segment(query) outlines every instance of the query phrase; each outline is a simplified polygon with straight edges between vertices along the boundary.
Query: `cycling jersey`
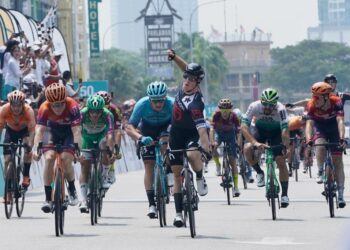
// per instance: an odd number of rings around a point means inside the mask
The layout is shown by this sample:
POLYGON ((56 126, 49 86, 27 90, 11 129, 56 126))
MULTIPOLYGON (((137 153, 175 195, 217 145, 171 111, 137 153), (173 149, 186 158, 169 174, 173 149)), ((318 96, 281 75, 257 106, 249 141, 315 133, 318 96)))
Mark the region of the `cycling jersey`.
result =
POLYGON ((139 123, 141 122, 149 126, 155 126, 157 127, 162 126, 166 124, 170 124, 171 120, 171 113, 173 109, 174 100, 170 97, 166 97, 164 105, 164 108, 160 111, 156 111, 152 108, 150 99, 146 95, 146 97, 141 98, 136 104, 129 120, 129 123, 133 125, 135 128, 138 127, 139 123))
POLYGON ((87 106, 81 110, 82 137, 82 148, 85 149, 89 149, 93 148, 93 143, 95 142, 99 142, 107 135, 105 134, 109 134, 113 133, 114 126, 112 125, 114 124, 113 117, 112 113, 106 108, 104 108, 101 115, 96 123, 92 122, 89 116, 88 110, 87 106))
POLYGON ((203 113, 204 107, 203 97, 201 93, 197 92, 191 95, 186 95, 182 89, 177 94, 175 98, 174 107, 172 115, 172 127, 182 128, 190 130, 202 128, 206 128, 206 124, 203 113))
POLYGON ((323 124, 331 122, 336 122, 336 117, 339 116, 343 117, 344 115, 343 104, 341 98, 335 95, 330 95, 329 99, 330 103, 330 107, 326 110, 324 110, 315 106, 315 102, 312 98, 307 104, 307 109, 308 113, 307 113, 309 118, 319 123, 323 123, 323 124))
POLYGON ((111 102, 108 106, 108 110, 112 113, 114 121, 114 129, 120 129, 121 127, 122 117, 122 113, 120 108, 114 104, 112 103, 111 102))
POLYGON ((343 105, 344 105, 346 101, 350 100, 350 93, 338 92, 334 92, 336 93, 331 93, 331 95, 335 95, 341 98, 343 105))
POLYGON ((28 128, 28 132, 33 132, 35 129, 35 125, 36 123, 33 109, 27 104, 24 104, 22 114, 18 116, 15 116, 11 110, 10 103, 8 103, 1 107, 0 112, 0 129, 3 129, 6 125, 14 131, 18 132, 24 129, 24 128, 28 128))
POLYGON ((255 125, 257 129, 262 129, 268 131, 272 131, 278 129, 284 130, 288 128, 288 118, 286 109, 284 105, 279 102, 278 101, 276 106, 273 110, 271 114, 264 114, 264 107, 259 100, 250 104, 247 111, 243 116, 242 123, 249 127, 251 123, 254 116, 256 117, 255 125))
POLYGON ((217 110, 213 115, 212 119, 212 123, 211 123, 213 127, 216 131, 225 132, 234 132, 238 130, 240 125, 239 119, 238 119, 237 115, 233 112, 231 112, 227 120, 223 118, 220 110, 217 110))
POLYGON ((48 101, 45 101, 40 107, 38 111, 37 119, 37 123, 41 125, 53 128, 69 127, 74 126, 79 126, 80 124, 80 112, 78 103, 73 99, 67 96, 66 101, 66 106, 64 110, 61 115, 56 115, 52 110, 48 101))

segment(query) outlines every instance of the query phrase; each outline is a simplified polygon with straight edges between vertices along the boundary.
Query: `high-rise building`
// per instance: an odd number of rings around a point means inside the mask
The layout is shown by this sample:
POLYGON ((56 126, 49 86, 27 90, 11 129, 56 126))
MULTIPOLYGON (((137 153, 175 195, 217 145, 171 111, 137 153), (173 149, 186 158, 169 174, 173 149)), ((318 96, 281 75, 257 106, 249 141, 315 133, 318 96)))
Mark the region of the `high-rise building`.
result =
POLYGON ((319 25, 316 27, 312 27, 308 28, 308 38, 312 40, 320 40, 330 42, 335 42, 344 43, 350 46, 350 0, 318 0, 318 7, 319 25))
MULTIPOLYGON (((114 27, 110 29, 112 41, 112 47, 133 51, 138 51, 145 48, 144 18, 134 24, 133 21, 141 15, 140 11, 146 7, 147 0, 113 0, 111 3, 111 23, 114 27), (132 23, 122 23, 130 21, 132 23)), ((198 0, 188 0, 184 1, 174 0, 168 0, 171 5, 183 19, 181 20, 174 18, 174 29, 175 33, 180 32, 184 32, 189 33, 189 28, 190 16, 193 10, 196 8, 198 0)), ((194 12, 192 19, 192 32, 198 31, 198 12, 194 12)), ((170 14, 170 12, 164 3, 162 14, 170 14)), ((155 14, 153 6, 151 5, 148 10, 147 15, 155 14)), ((158 2, 162 3, 162 1, 154 1, 154 4, 158 2)))

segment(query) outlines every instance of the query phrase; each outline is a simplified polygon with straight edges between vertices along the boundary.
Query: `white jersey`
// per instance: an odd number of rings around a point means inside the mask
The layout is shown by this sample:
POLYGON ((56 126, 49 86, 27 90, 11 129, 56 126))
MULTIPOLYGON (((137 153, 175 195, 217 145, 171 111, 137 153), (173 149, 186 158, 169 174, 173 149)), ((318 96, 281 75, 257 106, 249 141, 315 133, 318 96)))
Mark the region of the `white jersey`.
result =
POLYGON ((288 115, 295 116, 303 116, 305 111, 305 108, 303 107, 293 107, 295 108, 288 109, 288 115))
POLYGON ((284 105, 279 102, 278 101, 276 106, 273 110, 271 114, 264 114, 264 106, 262 105, 260 99, 250 104, 247 111, 243 116, 242 122, 248 126, 250 126, 254 116, 256 118, 255 122, 257 129, 269 130, 284 129, 288 128, 288 118, 286 109, 284 105))

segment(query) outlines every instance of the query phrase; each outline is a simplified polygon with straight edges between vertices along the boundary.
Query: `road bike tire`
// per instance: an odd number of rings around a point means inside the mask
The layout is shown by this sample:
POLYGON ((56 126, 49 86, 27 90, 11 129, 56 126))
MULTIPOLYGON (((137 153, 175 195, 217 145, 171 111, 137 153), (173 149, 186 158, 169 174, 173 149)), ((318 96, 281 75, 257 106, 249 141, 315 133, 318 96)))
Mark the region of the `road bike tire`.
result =
POLYGON ((230 170, 228 164, 228 163, 226 156, 223 160, 224 177, 224 189, 226 193, 227 197, 227 204, 229 205, 231 204, 230 187, 229 188, 230 180, 230 170))
MULTIPOLYGON (((103 200, 106 191, 102 188, 102 184, 101 186, 102 180, 101 171, 98 170, 98 180, 97 187, 99 188, 98 197, 98 204, 97 208, 98 208, 97 212, 98 217, 100 217, 102 216, 103 200)), ((102 169, 102 168, 101 164, 98 168, 98 169, 102 169)))
POLYGON ((61 175, 59 170, 57 170, 55 181, 54 196, 54 203, 55 223, 55 233, 57 237, 59 237, 63 228, 62 218, 61 217, 63 208, 62 205, 62 196, 61 192, 62 188, 62 184, 61 175))
POLYGON ((163 193, 161 181, 159 169, 159 167, 156 167, 156 203, 158 215, 158 219, 160 224, 160 228, 164 226, 163 221, 163 217, 165 216, 164 211, 165 202, 164 202, 162 193, 163 193))
POLYGON ((243 159, 240 167, 240 174, 242 178, 243 184, 244 189, 247 189, 247 184, 248 182, 246 174, 247 170, 247 166, 245 164, 243 159))
POLYGON ((17 167, 17 186, 18 188, 16 192, 17 192, 15 201, 16 205, 16 212, 18 217, 21 217, 22 214, 24 209, 25 199, 25 195, 26 191, 19 183, 20 178, 21 180, 21 176, 23 176, 22 172, 22 168, 21 167, 17 167))
POLYGON ((312 179, 312 176, 311 165, 308 164, 309 177, 312 179))
POLYGON ((90 209, 90 221, 91 225, 95 225, 96 221, 95 218, 97 215, 97 210, 96 201, 97 197, 96 190, 96 176, 95 167, 93 167, 91 168, 90 189, 90 203, 89 201, 90 209))
POLYGON ((14 167, 12 162, 10 162, 8 166, 5 180, 4 191, 4 198, 5 214, 7 219, 10 219, 12 214, 15 197, 15 183, 17 182, 16 178, 16 174, 14 170, 14 167), (12 197, 10 198, 12 199, 8 200, 8 196, 12 197))
POLYGON ((194 238, 196 235, 195 220, 195 216, 192 203, 193 203, 194 196, 193 198, 194 189, 193 191, 194 187, 192 181, 189 175, 188 171, 185 171, 185 181, 186 193, 187 199, 186 204, 188 212, 189 221, 190 227, 190 233, 192 238, 194 238))
POLYGON ((295 181, 298 182, 298 175, 299 163, 298 162, 294 162, 294 166, 295 176, 295 181))
POLYGON ((269 167, 269 171, 268 175, 269 181, 269 195, 271 207, 272 217, 273 220, 276 220, 276 193, 274 181, 273 169, 273 165, 271 164, 269 167))
POLYGON ((327 187, 328 191, 326 192, 328 201, 330 216, 332 219, 334 216, 334 200, 335 196, 334 198, 333 187, 333 181, 330 180, 330 178, 328 178, 327 183, 327 187))

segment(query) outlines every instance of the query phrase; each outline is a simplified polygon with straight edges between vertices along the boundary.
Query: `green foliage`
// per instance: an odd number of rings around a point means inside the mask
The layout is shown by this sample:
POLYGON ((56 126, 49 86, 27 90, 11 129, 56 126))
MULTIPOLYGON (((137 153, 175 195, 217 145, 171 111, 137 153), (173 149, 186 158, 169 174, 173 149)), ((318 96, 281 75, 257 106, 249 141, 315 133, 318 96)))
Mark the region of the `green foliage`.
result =
MULTIPOLYGON (((215 44, 211 43, 203 37, 201 33, 192 33, 193 45, 193 61, 203 66, 205 70, 207 78, 208 84, 208 92, 211 95, 204 98, 209 99, 214 102, 218 101, 218 100, 222 94, 221 91, 221 84, 223 83, 226 74, 228 70, 228 63, 224 56, 223 50, 219 46, 215 44)), ((188 62, 190 62, 190 37, 185 33, 178 33, 178 38, 176 42, 174 47, 177 53, 188 62)), ((182 81, 182 73, 177 68, 176 73, 176 81, 177 83, 182 81)), ((204 91, 204 80, 202 83, 202 91, 204 91)))
POLYGON ((312 84, 319 81, 323 81, 324 76, 329 73, 332 73, 336 75, 338 80, 338 88, 341 89, 350 81, 350 75, 347 73, 350 66, 350 48, 343 44, 327 42, 305 40, 294 46, 289 46, 282 48, 271 49, 271 53, 273 64, 271 68, 265 76, 263 84, 267 86, 272 86, 284 92, 280 93, 285 96, 290 96, 295 93, 310 93, 310 88, 312 84))

